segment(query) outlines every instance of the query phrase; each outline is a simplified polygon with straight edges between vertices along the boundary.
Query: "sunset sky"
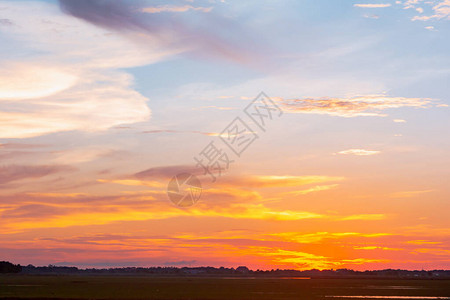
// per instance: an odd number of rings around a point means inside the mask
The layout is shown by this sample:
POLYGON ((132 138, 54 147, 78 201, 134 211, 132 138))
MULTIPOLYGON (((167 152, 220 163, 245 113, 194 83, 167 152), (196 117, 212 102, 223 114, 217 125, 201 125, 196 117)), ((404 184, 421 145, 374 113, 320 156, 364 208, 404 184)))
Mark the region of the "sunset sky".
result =
POLYGON ((414 269, 450 269, 450 75, 450 0, 248 0, 111 1, 91 0, 29 1, 0 1, 0 259, 22 264, 92 267, 141 266, 247 266, 253 269, 325 269, 350 268, 359 270, 391 268, 414 269), (166 189, 171 178, 181 172, 196 173, 204 188, 197 204, 183 209, 170 202, 166 189), (219 136, 237 116, 251 129, 245 136, 259 136, 238 158, 219 136), (234 161, 221 173, 203 175, 194 159, 212 142, 234 161), (268 120, 263 131, 243 110, 263 91, 283 113, 268 120))

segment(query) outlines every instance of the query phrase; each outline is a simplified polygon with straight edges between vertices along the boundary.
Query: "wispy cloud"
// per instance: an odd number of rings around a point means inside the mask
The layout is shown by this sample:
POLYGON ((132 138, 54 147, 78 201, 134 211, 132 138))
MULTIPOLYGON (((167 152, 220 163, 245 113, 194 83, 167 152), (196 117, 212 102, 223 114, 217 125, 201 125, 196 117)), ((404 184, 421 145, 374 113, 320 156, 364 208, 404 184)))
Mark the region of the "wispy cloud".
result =
POLYGON ((275 262, 283 264, 292 264, 296 265, 300 269, 326 269, 331 268, 336 265, 331 261, 329 257, 314 254, 305 252, 288 250, 280 249, 271 249, 273 250, 268 250, 261 253, 262 255, 273 256, 275 262))
POLYGON ((371 14, 365 14, 364 17, 367 18, 375 19, 379 19, 380 17, 379 15, 371 14))
MULTIPOLYGON (((227 258, 228 263, 240 263, 245 256, 249 267, 254 268, 254 261, 264 261, 264 265, 269 268, 273 266, 282 266, 287 268, 308 269, 314 268, 321 269, 340 268, 348 266, 355 266, 365 263, 381 263, 380 258, 371 256, 372 251, 352 251, 358 244, 351 243, 347 244, 347 236, 357 237, 359 233, 329 233, 335 237, 324 241, 332 244, 326 244, 316 241, 305 244, 289 240, 281 240, 275 235, 263 234, 257 231, 247 230, 212 231, 206 229, 194 232, 179 229, 175 235, 139 233, 133 234, 114 234, 104 233, 73 235, 66 235, 62 237, 43 237, 32 239, 16 241, 15 244, 8 242, 4 243, 4 252, 9 254, 13 252, 22 256, 32 250, 35 255, 44 255, 53 249, 59 249, 48 262, 58 261, 62 263, 71 261, 73 265, 94 266, 106 264, 106 266, 126 265, 132 261, 139 263, 148 263, 148 253, 152 253, 151 264, 161 265, 165 264, 184 265, 194 263, 201 265, 206 263, 223 264, 223 257, 227 258), (108 260, 97 260, 99 255, 108 256, 108 260), (176 253, 180 259, 171 259, 176 253)), ((307 233, 312 236, 323 236, 325 233, 307 233)))
POLYGON ((76 148, 65 150, 52 152, 53 156, 54 156, 53 161, 60 163, 65 163, 76 164, 90 162, 100 158, 105 158, 109 157, 112 158, 116 158, 124 155, 124 151, 119 151, 110 146, 89 146, 82 148, 76 148))
MULTIPOLYGON (((301 176, 289 175, 236 175, 232 176, 223 176, 215 185, 224 188, 232 188, 236 187, 255 188, 284 187, 297 187, 323 183, 338 182, 346 179, 343 177, 335 176, 313 175, 305 175, 301 176)), ((154 180, 171 178, 177 174, 187 172, 199 176, 204 175, 204 170, 200 167, 193 165, 174 165, 172 166, 165 166, 153 167, 143 171, 134 174, 133 177, 140 179, 150 179, 154 180)), ((311 189, 323 190, 334 187, 330 185, 330 186, 314 187, 311 189)), ((311 192, 314 190, 310 190, 307 192, 311 192)))
POLYGON ((405 242, 408 244, 417 245, 431 245, 442 244, 442 242, 437 241, 421 240, 413 240, 405 242))
POLYGON ((389 233, 372 233, 350 232, 318 232, 310 233, 288 232, 281 232, 279 233, 269 234, 274 237, 279 238, 284 241, 289 241, 299 243, 316 243, 321 242, 325 240, 360 238, 368 239, 373 238, 378 238, 392 235, 389 233))
POLYGON ((110 186, 116 184, 132 187, 145 187, 145 189, 108 195, 94 195, 79 193, 66 194, 53 192, 17 194, 12 198, 1 197, 0 213, 3 219, 8 221, 0 225, 2 232, 18 232, 41 228, 63 228, 82 225, 103 225, 117 222, 155 220, 163 220, 177 217, 233 219, 252 220, 267 220, 280 222, 305 220, 356 221, 360 222, 381 220, 387 217, 381 214, 353 214, 321 213, 313 211, 290 209, 284 209, 273 207, 268 203, 264 203, 262 194, 256 191, 237 187, 223 187, 204 189, 202 195, 202 200, 189 209, 181 209, 171 204, 166 195, 166 185, 156 181, 140 180, 114 180, 102 179, 97 182, 110 186))
POLYGON ((388 217, 384 214, 355 214, 357 215, 353 215, 342 217, 339 219, 345 221, 356 220, 368 220, 366 221, 375 220, 382 220, 387 218, 388 217))
POLYGON ((421 253, 436 255, 441 256, 445 256, 450 257, 450 249, 440 248, 422 248, 418 249, 415 249, 414 252, 421 253))
POLYGON ((348 149, 350 150, 345 150, 338 152, 338 154, 349 155, 364 156, 368 156, 375 155, 381 153, 381 151, 374 150, 356 149, 348 149))
POLYGON ((308 185, 321 183, 341 181, 346 179, 344 177, 322 176, 294 176, 290 175, 282 176, 265 175, 267 176, 257 175, 251 176, 240 176, 226 177, 222 178, 218 184, 222 186, 240 186, 250 188, 280 187, 296 187, 308 185))
POLYGON ((11 20, 4 18, 6 19, 0 19, 0 26, 12 26, 14 24, 11 20))
POLYGON ((162 182, 154 181, 143 180, 125 179, 98 179, 97 182, 104 183, 111 183, 128 186, 139 186, 152 187, 163 188, 167 185, 160 183, 162 182))
MULTIPOLYGON (((418 21, 441 20, 450 20, 450 0, 425 1, 423 0, 407 0, 403 2, 404 9, 413 9, 420 13, 421 15, 414 16, 411 20, 413 21, 420 20, 418 21), (433 14, 424 15, 424 11, 423 7, 418 6, 418 5, 430 7, 433 12, 433 14)), ((432 26, 428 26, 424 28, 431 30, 435 28, 432 26)))
POLYGON ((341 264, 360 265, 372 263, 383 263, 390 262, 390 260, 388 259, 371 259, 361 258, 358 258, 354 259, 345 259, 341 261, 341 264))
POLYGON ((355 7, 368 8, 384 8, 389 7, 392 5, 390 4, 354 4, 355 7))
POLYGON ((0 148, 18 150, 30 149, 43 148, 49 145, 41 144, 37 144, 19 143, 0 143, 0 148))
POLYGON ((395 108, 411 107, 414 108, 426 108, 430 106, 433 100, 426 98, 418 98, 392 97, 384 95, 368 95, 349 98, 312 98, 294 99, 272 98, 282 105, 285 111, 293 113, 301 113, 326 114, 334 116, 347 117, 372 116, 387 116, 382 111, 395 108))
POLYGON ((306 211, 284 210, 276 210, 257 203, 262 198, 258 193, 241 190, 220 190, 210 189, 203 192, 204 201, 191 209, 187 210, 180 209, 169 203, 164 190, 142 193, 107 196, 75 195, 71 196, 54 194, 50 197, 44 194, 35 194, 17 195, 14 200, 10 199, 0 207, 0 213, 3 219, 9 221, 1 224, 2 232, 17 232, 40 228, 62 228, 81 225, 98 225, 121 221, 160 220, 178 217, 247 219, 283 221, 325 218, 325 215, 306 211))
POLYGON ((172 130, 164 129, 162 130, 151 130, 143 131, 142 133, 150 134, 167 133, 188 133, 199 134, 209 136, 218 136, 221 134, 219 133, 212 132, 196 131, 190 131, 176 130, 172 130))
POLYGON ((357 250, 382 250, 399 251, 403 249, 387 247, 379 246, 354 246, 353 248, 357 250))
POLYGON ((285 195, 295 195, 293 196, 300 195, 304 195, 315 192, 324 191, 332 189, 340 185, 338 184, 332 184, 330 185, 320 185, 314 186, 310 188, 305 189, 296 191, 286 192, 285 195))
POLYGON ((0 185, 7 183, 24 179, 34 178, 38 178, 64 171, 69 171, 74 169, 68 166, 60 165, 11 165, 9 166, 4 166, 0 167, 0 185))
POLYGON ((174 165, 170 166, 165 166, 153 167, 139 172, 133 175, 135 178, 142 179, 166 179, 171 178, 176 175, 180 173, 190 173, 196 175, 202 174, 203 170, 193 165, 174 165))
POLYGON ((213 7, 195 7, 191 5, 173 6, 175 5, 159 5, 161 6, 152 7, 148 7, 142 8, 142 11, 147 13, 151 13, 172 12, 186 12, 191 10, 194 11, 198 11, 206 13, 211 11, 213 7))

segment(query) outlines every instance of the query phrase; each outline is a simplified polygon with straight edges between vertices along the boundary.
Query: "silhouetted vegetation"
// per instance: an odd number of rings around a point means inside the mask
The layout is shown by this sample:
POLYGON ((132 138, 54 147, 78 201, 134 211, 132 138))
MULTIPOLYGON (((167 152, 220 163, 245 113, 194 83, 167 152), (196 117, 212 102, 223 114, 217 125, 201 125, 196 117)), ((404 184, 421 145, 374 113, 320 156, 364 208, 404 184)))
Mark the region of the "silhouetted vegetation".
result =
POLYGON ((108 268, 90 268, 82 269, 75 267, 49 265, 36 267, 30 264, 26 266, 15 265, 6 261, 0 261, 0 273, 46 274, 57 274, 116 275, 153 275, 201 276, 204 275, 210 276, 263 277, 297 277, 320 278, 371 278, 430 279, 450 279, 450 270, 411 270, 391 269, 367 271, 357 271, 349 269, 325 270, 312 269, 303 271, 286 269, 259 270, 251 270, 244 266, 239 266, 238 268, 212 267, 130 267, 108 268))
POLYGON ((0 273, 18 273, 22 271, 22 267, 19 265, 15 265, 9 262, 5 261, 0 261, 0 273))
POLYGON ((110 268, 101 268, 103 269, 92 268, 80 269, 76 267, 58 266, 51 265, 47 266, 36 267, 32 265, 23 267, 22 273, 29 274, 60 274, 125 275, 153 275, 176 276, 214 276, 259 277, 298 277, 321 278, 376 278, 423 279, 450 279, 450 270, 434 270, 430 271, 420 270, 410 271, 408 270, 392 269, 368 271, 357 271, 349 269, 325 270, 316 270, 318 269, 300 271, 298 270, 283 270, 279 269, 273 270, 251 270, 244 266, 236 268, 214 267, 134 267, 110 268))

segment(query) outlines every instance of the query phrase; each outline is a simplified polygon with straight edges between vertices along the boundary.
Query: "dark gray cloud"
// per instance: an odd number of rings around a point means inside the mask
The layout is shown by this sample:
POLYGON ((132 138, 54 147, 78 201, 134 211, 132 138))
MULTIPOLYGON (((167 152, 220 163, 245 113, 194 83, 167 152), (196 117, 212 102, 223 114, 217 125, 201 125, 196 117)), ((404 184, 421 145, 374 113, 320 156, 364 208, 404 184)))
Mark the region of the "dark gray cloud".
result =
POLYGON ((63 12, 91 23, 104 28, 118 31, 129 30, 140 30, 150 32, 157 32, 160 28, 156 27, 156 22, 149 22, 138 15, 126 2, 122 1, 88 0, 59 0, 60 7, 63 12))
POLYGON ((259 56, 255 53, 250 53, 259 48, 252 41, 252 35, 246 34, 243 28, 237 28, 236 24, 220 16, 209 13, 195 12, 195 22, 190 22, 186 17, 182 17, 179 13, 150 14, 144 12, 140 1, 132 2, 125 1, 85 0, 59 0, 61 10, 67 14, 108 30, 118 32, 142 43, 154 42, 155 38, 164 45, 180 49, 187 49, 190 54, 204 58, 213 57, 218 57, 243 63, 249 63, 259 56))

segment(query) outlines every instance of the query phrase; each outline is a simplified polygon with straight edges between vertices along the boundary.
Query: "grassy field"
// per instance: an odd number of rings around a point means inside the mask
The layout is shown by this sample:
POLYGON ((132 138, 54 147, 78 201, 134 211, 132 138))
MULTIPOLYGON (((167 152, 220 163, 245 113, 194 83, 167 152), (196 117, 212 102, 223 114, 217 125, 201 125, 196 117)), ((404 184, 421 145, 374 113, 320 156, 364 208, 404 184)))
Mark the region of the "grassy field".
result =
POLYGON ((316 299, 344 299, 329 297, 338 295, 353 296, 367 295, 386 296, 409 296, 450 297, 450 280, 376 280, 354 279, 279 279, 257 278, 189 278, 142 277, 88 276, 36 276, 14 275, 0 275, 0 299, 18 299, 23 298, 50 299, 303 299, 307 300, 316 299))

